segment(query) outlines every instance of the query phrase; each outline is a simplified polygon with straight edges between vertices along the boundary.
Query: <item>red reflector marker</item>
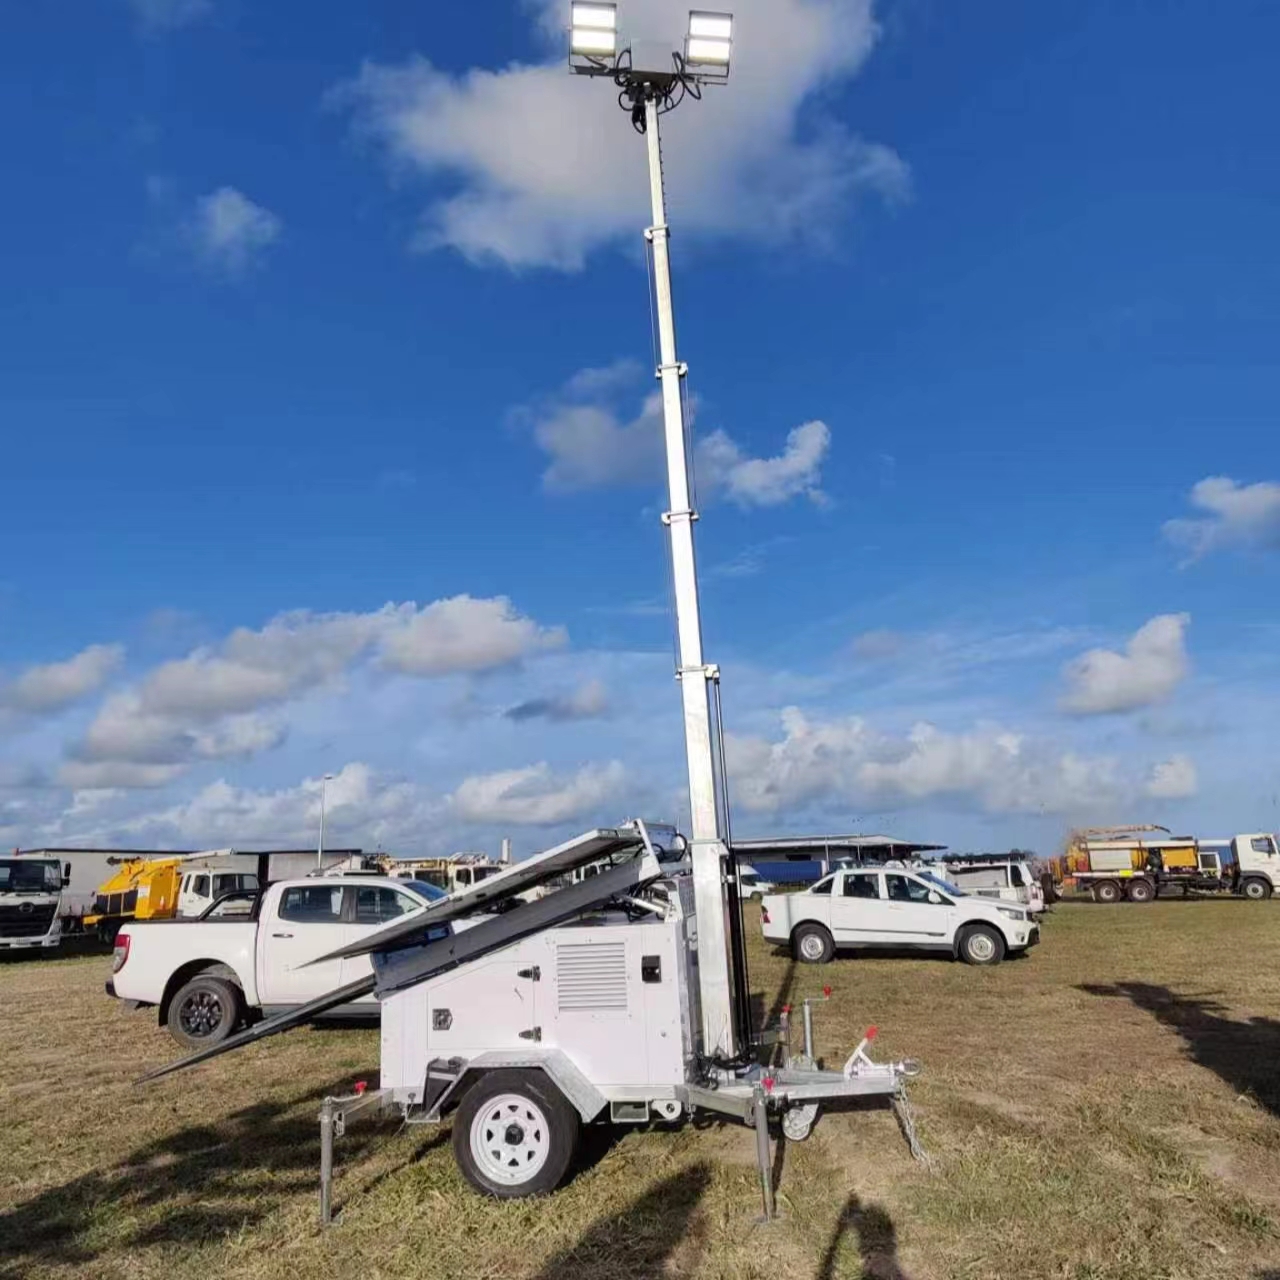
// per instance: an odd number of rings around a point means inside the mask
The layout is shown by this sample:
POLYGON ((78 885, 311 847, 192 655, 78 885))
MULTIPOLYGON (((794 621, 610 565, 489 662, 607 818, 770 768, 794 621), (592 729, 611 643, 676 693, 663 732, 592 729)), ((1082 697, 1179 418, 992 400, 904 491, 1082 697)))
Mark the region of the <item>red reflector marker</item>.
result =
POLYGON ((366 1081, 357 1081, 354 1086, 354 1090, 357 1096, 363 1095, 366 1091, 368 1086, 366 1081))
POLYGON ((875 1039, 878 1033, 878 1027, 874 1025, 867 1029, 865 1038, 869 1041, 875 1039))
POLYGON ((832 993, 832 987, 828 985, 823 987, 823 992, 824 996, 829 998, 832 993))

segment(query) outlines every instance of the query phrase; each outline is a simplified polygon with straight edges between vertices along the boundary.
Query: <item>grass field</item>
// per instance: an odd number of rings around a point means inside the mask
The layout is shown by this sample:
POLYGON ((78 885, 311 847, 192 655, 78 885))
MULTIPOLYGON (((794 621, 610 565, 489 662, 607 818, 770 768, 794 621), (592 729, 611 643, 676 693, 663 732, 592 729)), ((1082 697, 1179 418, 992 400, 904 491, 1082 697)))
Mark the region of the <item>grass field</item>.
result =
POLYGON ((819 1013, 818 1047, 834 1056, 878 1023, 880 1056, 918 1056, 926 1068, 912 1092, 932 1167, 915 1166, 888 1110, 827 1115, 805 1144, 779 1144, 775 1160, 781 1220, 761 1226, 751 1132, 735 1126, 593 1134, 577 1177, 551 1200, 498 1204, 475 1197, 454 1171, 446 1134, 382 1123, 354 1128, 339 1145, 338 1224, 324 1232, 317 1226, 318 1099, 376 1074, 377 1034, 356 1029, 301 1030, 146 1088, 130 1084, 139 1072, 176 1055, 149 1013, 129 1013, 101 993, 110 962, 99 955, 0 964, 0 1276, 187 1280, 420 1276, 480 1280, 618 1280, 648 1277, 922 1280, 1280 1279, 1280 903, 1169 901, 1145 907, 1062 904, 1046 922, 1043 944, 1027 958, 984 971, 931 959, 846 959, 821 969, 798 967, 762 946, 752 920, 752 976, 768 1007, 834 985, 836 998, 819 1013))

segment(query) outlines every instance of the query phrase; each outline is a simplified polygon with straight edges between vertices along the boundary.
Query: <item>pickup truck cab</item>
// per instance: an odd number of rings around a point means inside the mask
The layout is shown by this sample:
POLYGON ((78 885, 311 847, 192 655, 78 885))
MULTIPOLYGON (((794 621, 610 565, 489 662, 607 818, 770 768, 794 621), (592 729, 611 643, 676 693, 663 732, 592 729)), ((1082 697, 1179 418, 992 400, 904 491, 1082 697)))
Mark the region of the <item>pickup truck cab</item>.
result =
POLYGON ((1024 905, 971 896, 929 872, 886 868, 861 868, 836 871, 803 892, 765 896, 762 906, 762 929, 765 939, 789 946, 797 961, 826 964, 842 948, 884 948, 941 951, 974 965, 996 964, 1007 954, 1025 949, 1039 942, 1039 928, 1024 905))
MULTIPOLYGON (((209 1046, 225 1039, 243 1022, 298 1006, 371 973, 368 955, 310 963, 448 895, 425 883, 382 877, 314 876, 271 884, 250 903, 245 893, 214 903, 199 920, 128 922, 116 937, 109 993, 136 1007, 156 1007, 160 1022, 184 1048, 209 1046)), ((333 1011, 335 1016, 379 1016, 379 1005, 371 995, 333 1011)), ((440 937, 451 927, 442 923, 440 937)))

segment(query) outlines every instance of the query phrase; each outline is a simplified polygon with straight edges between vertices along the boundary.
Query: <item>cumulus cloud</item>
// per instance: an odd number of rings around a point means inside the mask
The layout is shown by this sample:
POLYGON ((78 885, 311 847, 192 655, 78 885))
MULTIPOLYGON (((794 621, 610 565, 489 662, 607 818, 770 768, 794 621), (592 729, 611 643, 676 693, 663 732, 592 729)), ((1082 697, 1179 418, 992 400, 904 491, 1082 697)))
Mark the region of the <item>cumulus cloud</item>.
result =
POLYGON ((1121 712, 1149 706, 1166 699, 1188 674, 1189 663, 1185 647, 1185 633, 1191 615, 1183 613, 1155 616, 1134 634, 1122 653, 1097 647, 1069 663, 1063 673, 1067 688, 1060 702, 1064 710, 1083 715, 1121 712))
POLYGON ((819 720, 792 706, 781 713, 781 738, 730 736, 727 746, 735 804, 754 814, 792 812, 814 804, 827 809, 944 801, 956 802, 990 813, 1086 813, 1142 789, 1140 783, 1126 776, 1115 758, 1082 755, 994 724, 980 724, 965 732, 951 732, 920 722, 904 735, 884 734, 859 716, 819 720))
POLYGON ((575 691, 547 695, 530 699, 511 707, 504 713, 507 718, 517 722, 539 719, 545 719, 555 722, 566 722, 598 718, 607 714, 609 707, 608 695, 603 683, 598 680, 591 680, 575 691))
POLYGON ((528 767, 472 776, 463 780, 448 799, 452 815, 467 822, 541 826, 553 826, 564 822, 600 819, 602 808, 617 802, 627 775, 622 763, 615 761, 605 764, 588 764, 569 774, 558 774, 545 762, 528 767))
MULTIPOLYGON (((365 64, 356 79, 334 92, 333 101, 353 112, 358 131, 382 148, 396 173, 420 176, 434 185, 416 242, 423 250, 449 246, 473 262, 579 270, 593 249, 636 237, 648 196, 643 152, 614 105, 616 92, 566 74, 563 49, 565 12, 562 0, 536 0, 532 7, 549 45, 548 62, 452 74, 419 57, 399 65, 365 64)), ((665 118, 667 178, 676 222, 683 232, 748 237, 769 242, 830 236, 859 191, 898 201, 909 193, 908 167, 890 148, 857 137, 815 105, 815 98, 857 74, 878 38, 871 0, 740 0, 736 7, 733 83, 665 118)), ((628 34, 635 40, 665 37, 675 47, 687 23, 688 6, 672 0, 650 0, 627 9, 628 34)))
POLYGON ((43 714, 60 710, 99 690, 122 663, 125 651, 118 645, 92 645, 64 661, 29 667, 7 685, 0 685, 0 707, 28 714, 43 714))
MULTIPOLYGON (((369 661, 388 673, 422 677, 496 669, 568 642, 563 628, 545 628, 517 611, 507 598, 479 599, 463 595, 427 604, 388 604, 373 612, 319 614, 304 610, 280 614, 260 629, 238 628, 217 646, 199 648, 184 658, 161 664, 136 685, 110 695, 72 753, 81 766, 114 762, 145 766, 181 766, 197 760, 250 756, 280 744, 285 728, 260 713, 320 687, 336 683, 359 661, 369 661)), ((101 785, 158 785, 125 781, 101 785)), ((137 777, 152 777, 144 768, 137 777)))
MULTIPOLYGON (((237 787, 222 779, 209 784, 190 799, 164 809, 134 817, 118 824, 120 831, 158 841, 207 847, 229 847, 254 843, 304 847, 317 837, 322 779, 314 776, 293 787, 270 790, 237 787)), ((334 775, 325 788, 326 830, 337 844, 354 841, 363 848, 375 847, 379 842, 409 837, 439 812, 439 804, 411 782, 386 778, 363 762, 351 762, 334 775)))
POLYGON ((128 0, 129 5, 143 31, 152 34, 173 30, 189 25, 205 17, 213 11, 212 0, 128 0))
MULTIPOLYGON (((547 490, 562 492, 609 486, 657 483, 663 475, 665 454, 661 393, 648 393, 636 409, 623 408, 642 372, 634 361, 621 361, 609 367, 579 371, 555 396, 515 414, 516 421, 530 425, 536 443, 550 460, 542 478, 547 490)), ((830 429, 820 421, 807 422, 791 430, 780 455, 762 458, 749 456, 724 430, 716 430, 695 445, 696 473, 701 493, 719 493, 742 507, 775 506, 801 495, 822 503, 821 467, 830 447, 830 429)))
POLYGON ((1165 538, 1186 551, 1188 561, 1194 561, 1214 551, 1230 548, 1280 549, 1280 482, 1261 482, 1245 485, 1226 477, 1209 477, 1198 482, 1191 491, 1190 502, 1195 509, 1208 513, 1202 517, 1173 519, 1164 524, 1165 538))
POLYGON ((278 240, 283 230, 282 220, 269 210, 255 203, 234 187, 224 186, 198 199, 187 229, 197 258, 211 268, 230 276, 239 276, 260 265, 268 248, 278 240))
POLYGON ((60 784, 74 790, 115 790, 154 789, 168 785, 185 771, 181 764, 140 763, 126 760, 103 760, 99 761, 69 760, 61 764, 56 777, 60 784))
POLYGON ((1157 799, 1180 799, 1194 796, 1198 788, 1198 776, 1194 763, 1186 756, 1179 755, 1153 766, 1147 782, 1146 793, 1149 797, 1157 799))

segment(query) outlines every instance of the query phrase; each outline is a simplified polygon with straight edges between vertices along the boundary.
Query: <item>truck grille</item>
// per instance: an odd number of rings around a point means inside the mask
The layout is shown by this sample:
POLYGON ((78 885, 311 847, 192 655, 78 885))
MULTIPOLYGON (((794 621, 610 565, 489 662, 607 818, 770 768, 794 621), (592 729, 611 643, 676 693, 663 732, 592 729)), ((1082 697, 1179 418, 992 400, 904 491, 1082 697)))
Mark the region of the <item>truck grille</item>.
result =
POLYGON ((615 1011, 626 1012, 628 1003, 625 942, 592 944, 568 944, 559 946, 556 953, 558 1006, 560 1012, 572 1011, 593 1012, 615 1011))
POLYGON ((56 913, 56 905, 35 905, 29 904, 7 904, 0 908, 0 937, 19 937, 42 936, 48 932, 56 913))

